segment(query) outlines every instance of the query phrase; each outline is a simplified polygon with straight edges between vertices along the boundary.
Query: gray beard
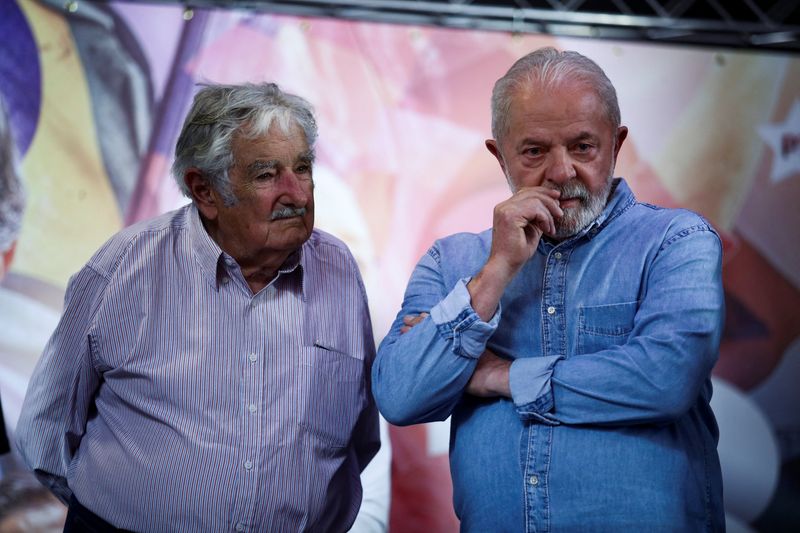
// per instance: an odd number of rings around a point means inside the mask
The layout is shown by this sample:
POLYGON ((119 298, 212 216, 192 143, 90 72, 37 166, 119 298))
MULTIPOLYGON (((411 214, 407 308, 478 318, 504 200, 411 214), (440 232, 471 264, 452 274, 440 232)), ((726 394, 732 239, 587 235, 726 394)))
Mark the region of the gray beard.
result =
POLYGON ((580 198, 580 203, 577 207, 563 208, 564 216, 555 221, 556 232, 550 237, 559 241, 573 236, 588 226, 601 214, 607 203, 613 181, 612 176, 609 176, 604 187, 593 195, 584 184, 577 179, 573 179, 559 186, 549 187, 555 190, 559 190, 562 198, 580 198))

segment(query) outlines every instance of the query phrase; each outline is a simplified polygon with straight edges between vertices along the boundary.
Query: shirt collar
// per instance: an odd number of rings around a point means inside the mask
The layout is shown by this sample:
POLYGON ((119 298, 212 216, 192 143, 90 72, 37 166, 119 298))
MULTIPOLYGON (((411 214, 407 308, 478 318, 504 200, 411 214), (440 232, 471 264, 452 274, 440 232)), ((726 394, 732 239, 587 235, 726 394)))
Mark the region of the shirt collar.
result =
POLYGON ((636 200, 631 190, 623 178, 614 178, 609 200, 606 206, 600 215, 586 229, 590 239, 594 237, 597 233, 634 204, 636 200))
POLYGON ((273 282, 281 276, 296 272, 295 276, 298 276, 301 288, 301 298, 304 303, 306 300, 306 285, 305 281, 306 273, 306 263, 305 242, 302 247, 291 254, 279 269, 275 279, 273 282))
POLYGON ((189 211, 189 231, 191 246, 196 260, 200 267, 202 275, 210 285, 217 289, 220 281, 219 272, 219 266, 223 253, 220 247, 210 236, 204 226, 200 217, 197 207, 193 203, 188 207, 189 211))

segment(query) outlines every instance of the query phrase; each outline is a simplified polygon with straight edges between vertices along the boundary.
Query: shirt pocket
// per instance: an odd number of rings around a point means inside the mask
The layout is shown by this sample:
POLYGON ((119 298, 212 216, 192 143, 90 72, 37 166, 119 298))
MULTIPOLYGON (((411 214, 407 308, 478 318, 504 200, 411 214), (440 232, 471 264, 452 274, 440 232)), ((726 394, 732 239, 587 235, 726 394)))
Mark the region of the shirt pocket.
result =
POLYGON ((624 344, 627 340, 634 326, 634 318, 639 305, 638 301, 592 306, 584 306, 579 308, 579 317, 576 354, 589 354, 624 344))
POLYGON ((361 410, 363 382, 363 361, 332 348, 316 345, 303 348, 298 368, 299 383, 297 392, 300 403, 298 424, 304 429, 332 447, 343 447, 347 446, 361 410))

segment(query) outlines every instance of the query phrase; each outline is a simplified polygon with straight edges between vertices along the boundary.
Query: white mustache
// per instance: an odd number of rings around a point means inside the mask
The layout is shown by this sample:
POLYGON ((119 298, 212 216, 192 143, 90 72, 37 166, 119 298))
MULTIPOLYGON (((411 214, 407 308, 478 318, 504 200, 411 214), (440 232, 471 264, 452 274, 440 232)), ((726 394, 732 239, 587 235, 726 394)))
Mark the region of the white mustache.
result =
POLYGON ((288 207, 275 210, 271 213, 270 220, 277 220, 285 218, 300 217, 304 216, 306 213, 306 208, 303 207, 299 208, 291 208, 288 207))
POLYGON ((551 186, 552 189, 557 190, 561 193, 560 198, 564 199, 571 198, 576 198, 586 202, 590 195, 588 190, 581 182, 574 180, 563 184, 564 185, 555 185, 551 186))

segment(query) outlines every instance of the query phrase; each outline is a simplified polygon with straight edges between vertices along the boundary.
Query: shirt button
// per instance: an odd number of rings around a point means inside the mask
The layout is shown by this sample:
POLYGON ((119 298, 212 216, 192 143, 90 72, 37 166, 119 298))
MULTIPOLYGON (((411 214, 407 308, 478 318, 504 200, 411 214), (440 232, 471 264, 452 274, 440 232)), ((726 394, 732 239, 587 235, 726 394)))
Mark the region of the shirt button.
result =
POLYGON ((235 527, 235 529, 237 532, 241 532, 245 530, 245 528, 244 524, 240 523, 237 523, 235 527))
POLYGON ((229 277, 224 277, 221 279, 221 283, 224 285, 227 285, 229 283, 230 279, 229 277))
POLYGON ((547 313, 551 315, 555 314, 556 310, 554 306, 549 306, 547 309, 547 313))
POLYGON ((249 471, 250 470, 253 468, 253 463, 249 460, 248 460, 244 462, 244 468, 249 471))
POLYGON ((249 361, 252 362, 256 362, 257 360, 257 354, 255 353, 250 353, 248 356, 249 361))
POLYGON ((554 257, 557 259, 561 259, 562 255, 560 252, 555 252, 554 257))
POLYGON ((248 408, 249 412, 251 413, 255 413, 257 409, 256 405, 254 404, 250 404, 248 408))
POLYGON ((536 475, 532 475, 529 479, 529 483, 534 486, 537 486, 539 482, 538 478, 536 475))

